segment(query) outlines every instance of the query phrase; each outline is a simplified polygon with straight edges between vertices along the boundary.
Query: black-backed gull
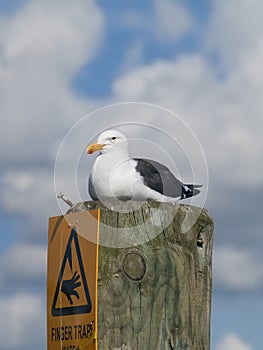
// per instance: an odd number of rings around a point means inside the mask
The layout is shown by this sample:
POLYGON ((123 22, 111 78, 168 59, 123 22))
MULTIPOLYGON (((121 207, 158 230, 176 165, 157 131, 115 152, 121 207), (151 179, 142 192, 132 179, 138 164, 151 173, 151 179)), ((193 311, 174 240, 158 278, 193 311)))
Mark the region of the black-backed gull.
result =
POLYGON ((108 130, 99 135, 97 143, 88 146, 86 152, 89 154, 99 151, 100 152, 94 163, 89 179, 89 194, 93 200, 104 199, 135 200, 141 201, 148 200, 153 200, 163 202, 169 202, 181 199, 185 199, 196 195, 201 191, 197 188, 202 185, 184 184, 173 175, 167 167, 155 161, 147 159, 130 158, 127 139, 121 132, 114 130, 108 130))

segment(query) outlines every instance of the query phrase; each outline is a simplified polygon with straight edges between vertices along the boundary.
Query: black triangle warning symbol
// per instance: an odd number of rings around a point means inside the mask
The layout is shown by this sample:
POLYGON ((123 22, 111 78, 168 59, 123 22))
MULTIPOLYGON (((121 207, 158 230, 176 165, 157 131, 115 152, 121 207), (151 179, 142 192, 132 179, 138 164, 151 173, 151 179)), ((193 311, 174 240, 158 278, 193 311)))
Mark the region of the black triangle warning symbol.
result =
POLYGON ((79 242, 77 233, 75 227, 73 227, 67 244, 59 275, 55 293, 52 305, 52 316, 66 316, 76 314, 80 314, 87 313, 91 312, 92 306, 83 264, 79 242), (80 305, 74 305, 75 300, 79 300, 79 296, 78 289, 79 287, 83 288, 85 297, 84 303, 80 305), (72 249, 75 249, 77 260, 78 268, 73 270, 72 255, 72 249), (58 302, 62 299, 60 293, 66 296, 68 302, 68 306, 57 306, 58 302), (72 273, 72 277, 69 279, 65 279, 65 271, 67 264, 70 269, 72 273))

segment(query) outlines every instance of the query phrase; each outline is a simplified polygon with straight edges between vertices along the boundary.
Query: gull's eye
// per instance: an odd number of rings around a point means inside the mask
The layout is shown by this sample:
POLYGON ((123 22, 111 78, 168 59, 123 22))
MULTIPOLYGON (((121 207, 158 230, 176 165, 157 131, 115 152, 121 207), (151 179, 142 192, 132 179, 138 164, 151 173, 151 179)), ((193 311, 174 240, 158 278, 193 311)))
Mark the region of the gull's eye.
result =
POLYGON ((112 137, 111 140, 116 140, 118 138, 116 137, 112 137))

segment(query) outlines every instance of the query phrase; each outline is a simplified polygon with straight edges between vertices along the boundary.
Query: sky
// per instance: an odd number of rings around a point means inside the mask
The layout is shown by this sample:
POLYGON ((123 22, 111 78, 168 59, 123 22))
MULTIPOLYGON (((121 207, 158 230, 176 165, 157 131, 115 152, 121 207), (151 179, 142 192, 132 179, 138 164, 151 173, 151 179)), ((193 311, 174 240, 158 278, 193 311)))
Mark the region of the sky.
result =
POLYGON ((22 0, 0 1, 0 103, 1 107, 0 194, 1 241, 0 250, 0 309, 2 313, 0 324, 0 350, 45 349, 45 290, 48 217, 61 214, 61 206, 55 195, 62 190, 73 202, 89 199, 85 183, 95 157, 83 156, 83 148, 103 130, 114 126, 131 138, 141 140, 143 147, 134 144, 133 154, 162 161, 189 181, 193 175, 189 169, 193 166, 195 178, 206 181, 207 197, 200 197, 215 221, 213 260, 213 288, 211 342, 213 350, 262 350, 261 330, 263 309, 262 200, 263 184, 261 155, 263 147, 263 76, 262 72, 263 50, 263 3, 259 0, 201 0, 154 0, 150 1, 94 0, 59 1, 22 0), (12 329, 12 337, 5 337, 12 329))

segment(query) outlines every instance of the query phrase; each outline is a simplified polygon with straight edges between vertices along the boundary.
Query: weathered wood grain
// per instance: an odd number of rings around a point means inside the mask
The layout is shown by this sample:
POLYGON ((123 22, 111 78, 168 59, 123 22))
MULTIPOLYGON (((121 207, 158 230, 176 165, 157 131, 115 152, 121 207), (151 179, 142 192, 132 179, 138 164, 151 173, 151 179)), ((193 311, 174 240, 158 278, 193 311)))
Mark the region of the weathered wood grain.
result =
POLYGON ((211 270, 212 252, 213 222, 207 211, 192 206, 157 203, 153 202, 141 203, 106 203, 106 207, 98 202, 87 202, 76 205, 71 211, 101 208, 101 227, 99 255, 99 350, 166 350, 170 349, 205 350, 210 349, 210 315, 212 274, 211 270), (140 209, 133 211, 136 206, 140 209))

